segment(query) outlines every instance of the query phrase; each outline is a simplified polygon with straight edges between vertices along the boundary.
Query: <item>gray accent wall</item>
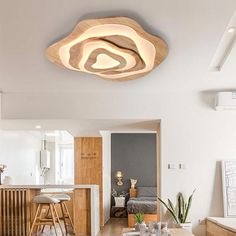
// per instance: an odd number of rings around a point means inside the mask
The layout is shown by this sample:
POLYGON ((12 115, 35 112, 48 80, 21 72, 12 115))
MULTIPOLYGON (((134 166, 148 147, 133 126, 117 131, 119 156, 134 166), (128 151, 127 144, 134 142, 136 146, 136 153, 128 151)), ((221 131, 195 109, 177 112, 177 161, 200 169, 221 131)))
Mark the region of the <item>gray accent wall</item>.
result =
POLYGON ((111 137, 111 180, 111 188, 115 189, 119 192, 124 191, 129 191, 130 187, 130 178, 138 179, 137 186, 156 186, 157 184, 156 161, 157 157, 156 152, 156 134, 145 134, 112 134, 111 137), (117 186, 115 178, 115 174, 118 170, 122 171, 124 175, 124 186, 117 186))

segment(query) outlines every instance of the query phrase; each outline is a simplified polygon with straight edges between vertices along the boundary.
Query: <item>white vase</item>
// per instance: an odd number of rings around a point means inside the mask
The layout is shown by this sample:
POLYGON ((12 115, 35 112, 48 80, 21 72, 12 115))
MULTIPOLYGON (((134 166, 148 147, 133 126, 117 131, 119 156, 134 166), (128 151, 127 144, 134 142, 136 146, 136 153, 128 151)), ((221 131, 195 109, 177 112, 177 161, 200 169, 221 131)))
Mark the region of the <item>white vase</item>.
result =
POLYGON ((146 230, 146 226, 145 222, 140 223, 142 224, 136 223, 135 226, 135 231, 139 232, 144 230, 145 228, 146 230))
POLYGON ((11 176, 5 176, 4 180, 3 181, 3 185, 12 185, 13 184, 13 180, 11 176))
POLYGON ((192 232, 192 223, 191 222, 187 222, 185 223, 181 223, 180 222, 179 227, 187 230, 191 232, 192 232))

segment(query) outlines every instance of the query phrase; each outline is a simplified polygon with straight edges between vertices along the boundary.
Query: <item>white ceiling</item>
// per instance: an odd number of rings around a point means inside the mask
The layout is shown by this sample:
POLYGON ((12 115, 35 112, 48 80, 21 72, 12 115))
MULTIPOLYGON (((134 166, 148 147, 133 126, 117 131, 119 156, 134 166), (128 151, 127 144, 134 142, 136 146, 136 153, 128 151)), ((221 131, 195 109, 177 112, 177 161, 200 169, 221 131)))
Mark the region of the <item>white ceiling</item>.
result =
POLYGON ((134 132, 145 133, 156 132, 157 128, 157 124, 161 121, 157 120, 125 119, 87 119, 85 120, 81 119, 79 120, 2 120, 0 124, 0 129, 5 130, 34 130, 36 125, 40 125, 41 128, 39 132, 42 130, 48 133, 51 130, 67 130, 71 135, 76 136, 100 136, 100 131, 107 131, 115 133, 125 132, 129 131, 130 132, 134 132))
MULTIPOLYGON (((147 1, 139 0, 121 0, 117 1, 105 0, 88 0, 84 1, 72 0, 45 0, 41 1, 31 0, 18 1, 10 0, 6 1, 0 0, 0 89, 3 93, 2 102, 2 127, 7 127, 10 121, 7 119, 19 119, 27 121, 31 120, 30 127, 36 124, 35 119, 45 120, 49 119, 65 121, 59 124, 70 129, 69 120, 74 120, 93 119, 113 120, 119 121, 131 119, 136 120, 155 120, 161 118, 158 113, 166 104, 163 97, 169 94, 177 96, 186 93, 198 93, 202 91, 222 89, 236 89, 235 69, 236 53, 235 46, 221 72, 209 72, 208 68, 220 40, 225 31, 236 8, 236 0, 151 0, 147 1), (51 63, 44 56, 45 49, 51 44, 71 32, 78 21, 85 18, 92 18, 119 15, 128 16, 138 21, 145 29, 151 33, 159 35, 165 39, 169 46, 169 54, 166 60, 155 70, 148 75, 137 80, 125 82, 116 82, 106 81, 91 75, 62 69, 51 63), (151 113, 151 109, 156 111, 151 113)), ((102 124, 100 128, 106 128, 102 124)), ((51 122, 51 127, 55 123, 51 122)))

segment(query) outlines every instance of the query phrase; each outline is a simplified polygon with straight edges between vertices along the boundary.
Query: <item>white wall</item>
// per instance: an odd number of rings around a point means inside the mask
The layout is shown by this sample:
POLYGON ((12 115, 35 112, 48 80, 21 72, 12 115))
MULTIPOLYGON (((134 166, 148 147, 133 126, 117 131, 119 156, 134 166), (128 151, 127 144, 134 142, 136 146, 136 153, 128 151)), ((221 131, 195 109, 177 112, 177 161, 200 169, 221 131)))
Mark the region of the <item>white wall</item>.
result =
POLYGON ((38 132, 10 131, 0 131, 0 164, 6 164, 7 168, 4 174, 13 178, 14 184, 37 184, 42 183, 42 179, 40 176, 40 157, 41 141, 41 137, 38 132))
POLYGON ((176 95, 175 100, 170 98, 162 115, 162 180, 162 196, 164 199, 168 198, 175 199, 176 194, 181 191, 188 196, 196 187, 196 193, 194 197, 193 204, 189 219, 193 221, 194 225, 194 231, 197 236, 205 235, 205 226, 199 224, 198 220, 201 220, 208 216, 223 216, 223 209, 222 190, 220 160, 233 158, 236 159, 236 112, 216 112, 208 105, 213 105, 212 95, 207 93, 199 96, 190 96, 190 94, 176 95), (187 170, 167 170, 168 163, 172 163, 176 164, 183 163, 187 165, 187 170))
POLYGON ((101 131, 102 139, 102 147, 103 153, 102 151, 102 156, 103 180, 103 223, 105 224, 110 218, 111 198, 111 133, 108 131, 101 131))
POLYGON ((56 158, 58 158, 58 155, 56 155, 56 143, 51 141, 47 141, 46 144, 46 151, 47 149, 50 153, 50 168, 45 174, 45 184, 56 184, 56 158))

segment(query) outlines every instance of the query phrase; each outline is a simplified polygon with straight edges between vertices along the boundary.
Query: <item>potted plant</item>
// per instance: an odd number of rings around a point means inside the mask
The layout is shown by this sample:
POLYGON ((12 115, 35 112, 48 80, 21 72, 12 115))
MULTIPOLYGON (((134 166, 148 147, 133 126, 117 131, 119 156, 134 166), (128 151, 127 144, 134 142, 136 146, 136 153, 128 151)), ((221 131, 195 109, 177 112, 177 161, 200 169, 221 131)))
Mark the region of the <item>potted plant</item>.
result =
POLYGON ((135 226, 135 231, 139 231, 143 228, 146 228, 146 225, 144 221, 144 214, 140 213, 137 213, 134 215, 135 219, 135 223, 136 221, 135 226))
POLYGON ((158 198, 159 200, 166 208, 170 213, 172 216, 175 222, 179 227, 184 228, 190 231, 192 231, 192 223, 187 221, 187 219, 191 206, 193 197, 195 190, 194 190, 192 194, 189 197, 187 201, 185 201, 185 200, 182 193, 179 193, 177 197, 177 203, 175 207, 174 205, 170 199, 167 200, 167 203, 165 203, 162 199, 158 198))

